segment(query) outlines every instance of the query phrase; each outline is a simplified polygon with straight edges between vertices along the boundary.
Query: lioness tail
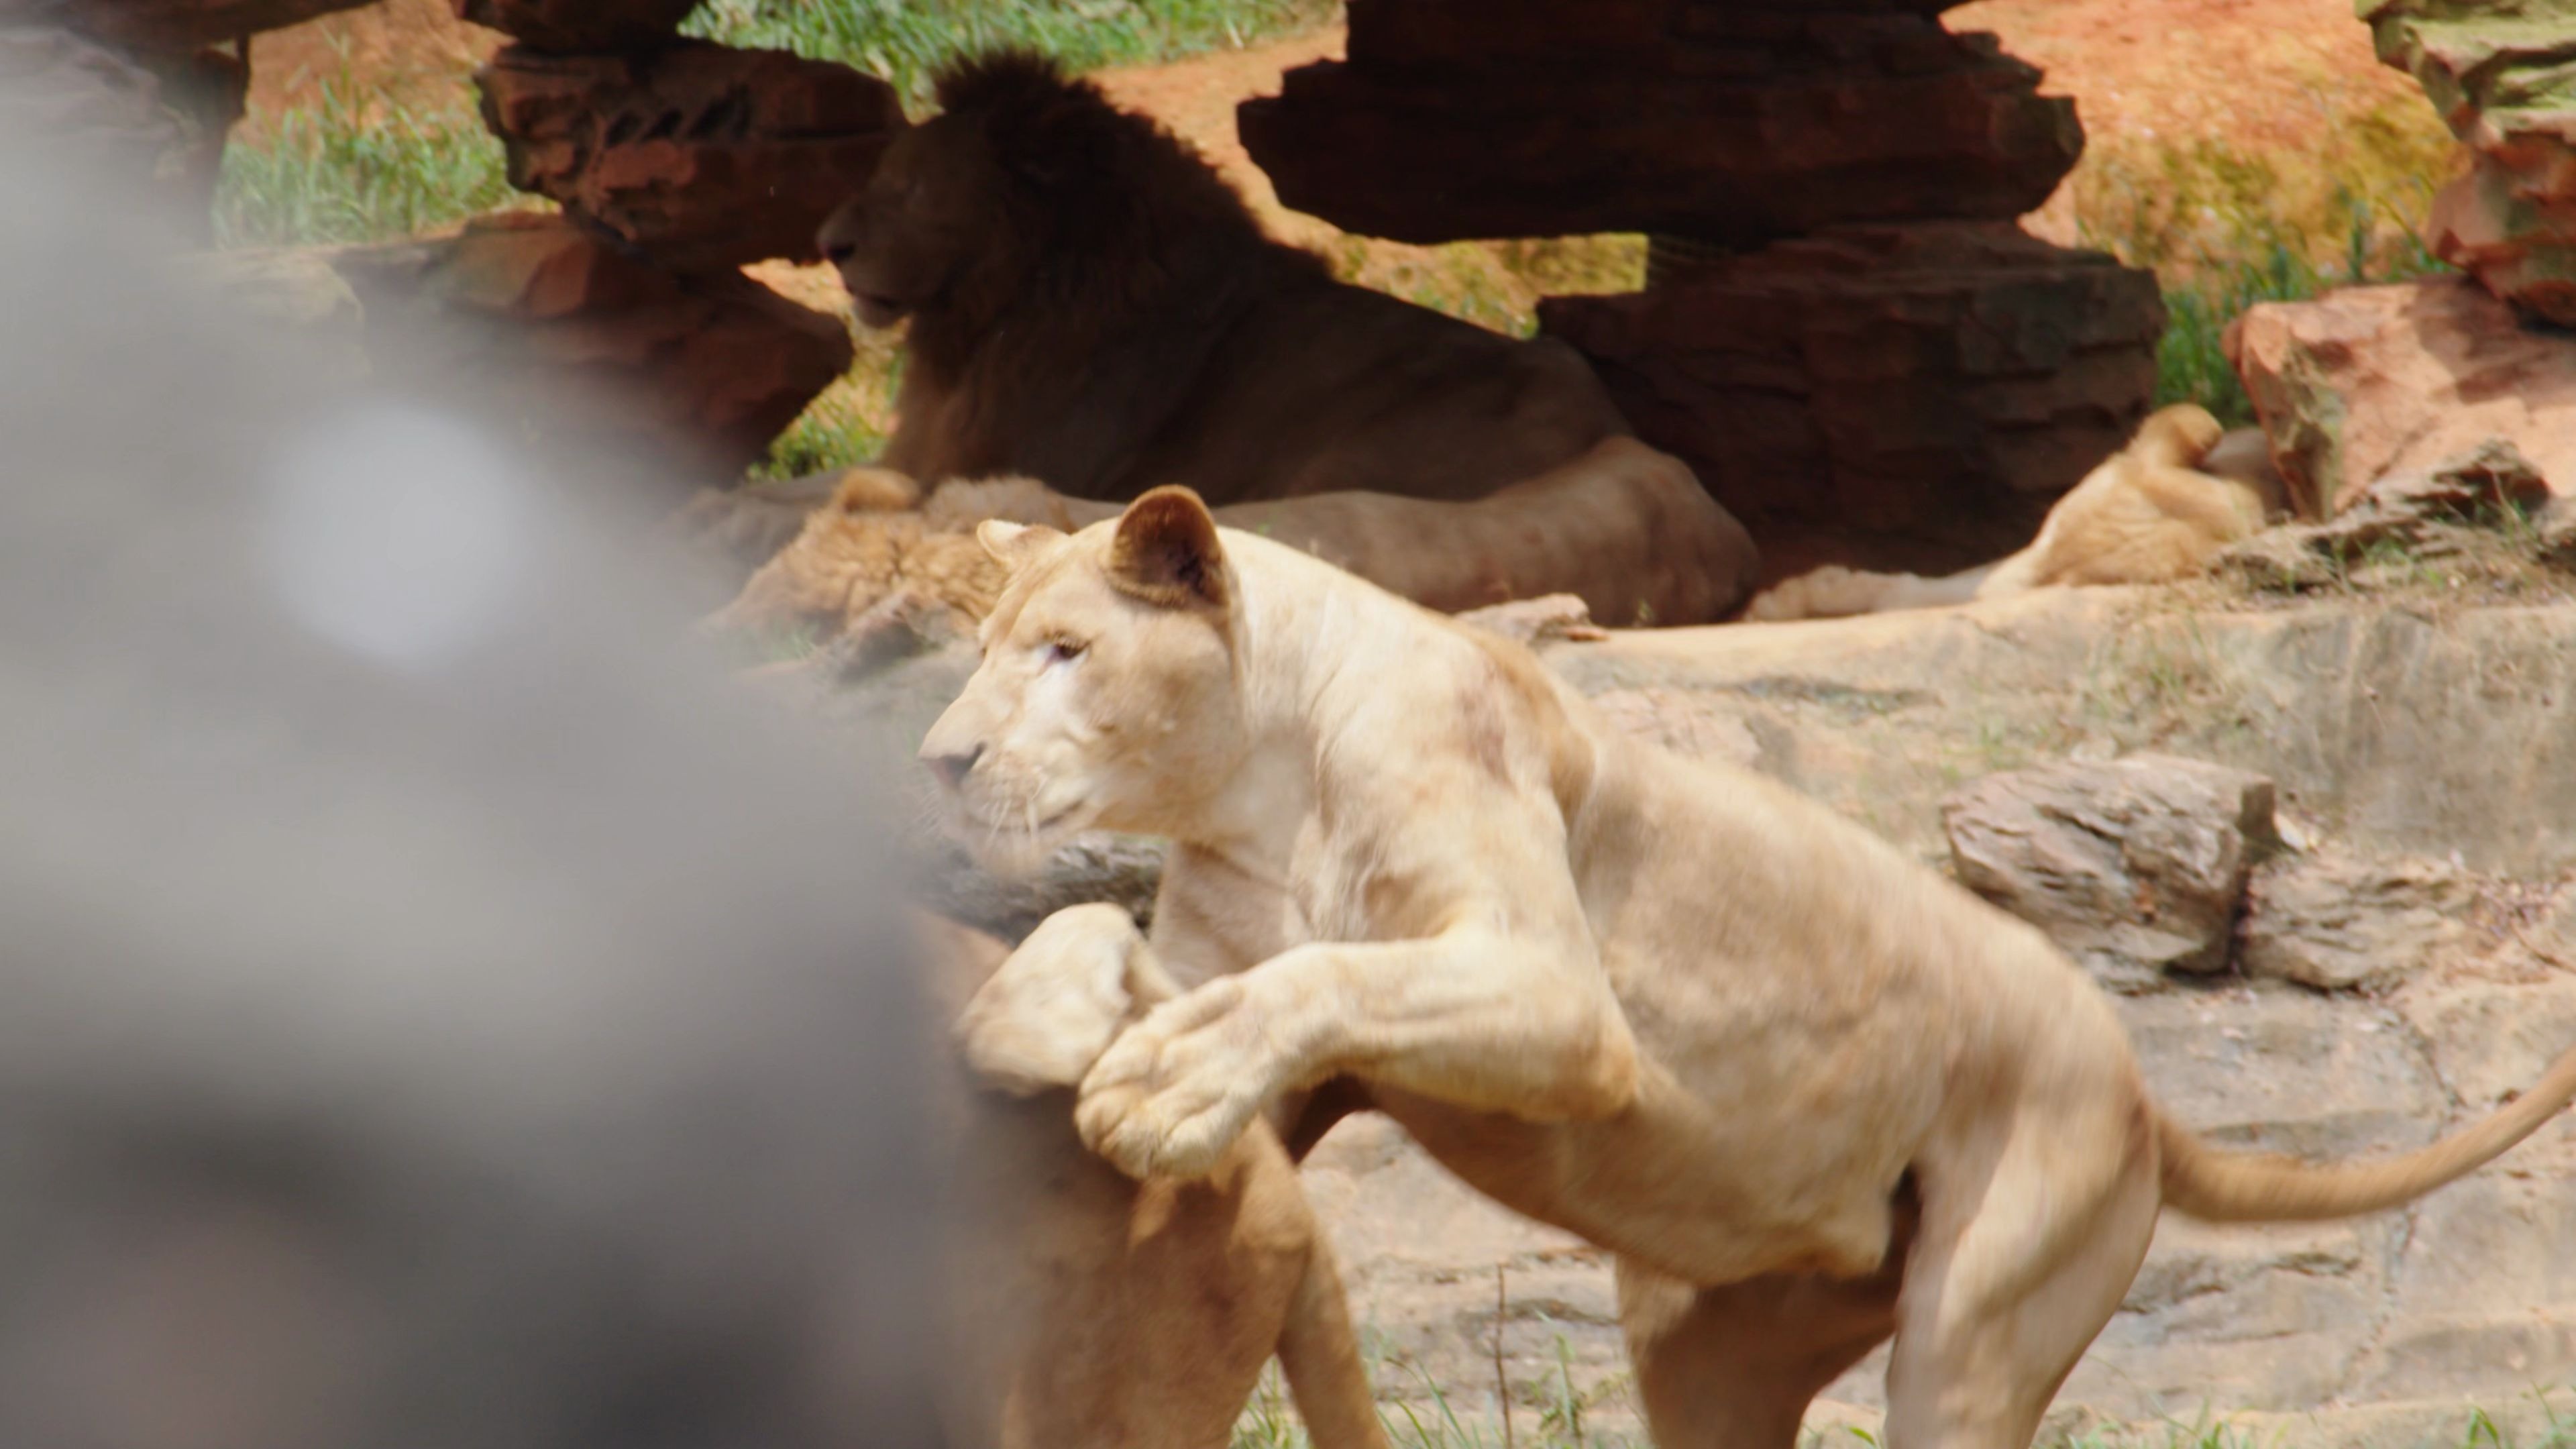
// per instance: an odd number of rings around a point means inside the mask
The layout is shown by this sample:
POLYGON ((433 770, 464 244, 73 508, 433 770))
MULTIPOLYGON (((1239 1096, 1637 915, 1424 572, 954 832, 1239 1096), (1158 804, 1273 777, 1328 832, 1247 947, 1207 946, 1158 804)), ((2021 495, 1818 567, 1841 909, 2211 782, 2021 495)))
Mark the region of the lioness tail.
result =
POLYGON ((2157 1109, 2164 1203, 2187 1216, 2213 1222, 2314 1221, 2369 1213, 2402 1204, 2475 1170, 2527 1137, 2576 1097, 2576 1047, 2564 1052, 2531 1090, 2465 1129, 2417 1150, 2386 1159, 2319 1165, 2271 1154, 2216 1150, 2157 1109))

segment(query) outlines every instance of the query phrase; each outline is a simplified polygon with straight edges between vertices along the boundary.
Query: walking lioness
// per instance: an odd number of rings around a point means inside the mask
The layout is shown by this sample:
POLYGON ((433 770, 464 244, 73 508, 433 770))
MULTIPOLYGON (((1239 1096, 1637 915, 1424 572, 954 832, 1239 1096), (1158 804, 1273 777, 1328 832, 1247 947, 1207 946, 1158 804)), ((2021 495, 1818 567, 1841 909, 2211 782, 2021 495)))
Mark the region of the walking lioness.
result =
POLYGON ((969 835, 990 845, 1043 846, 1096 826, 1175 840, 1154 923, 1156 954, 1188 991, 1124 1031, 1084 1077, 1075 1111, 1083 1138, 1131 1175, 1200 1173, 1271 1103, 1332 1076, 1354 1077, 1445 1166, 1500 1202, 1613 1250, 1646 1413, 1662 1445, 1790 1446, 1809 1398, 1891 1334, 1887 1430, 1895 1446, 2019 1446, 2132 1281, 2163 1205, 2218 1222, 2327 1218, 2391 1207, 2472 1170, 2536 1128, 2576 1095, 2576 1050, 2523 1098, 2434 1147, 2380 1161, 2328 1167, 2210 1150, 2153 1104, 2109 1002, 2048 941, 1826 808, 1754 774, 1688 761, 1618 734, 1521 647, 1462 628, 1282 546, 1218 529, 1194 494, 1162 488, 1079 534, 987 523, 980 536, 1014 571, 983 631, 983 662, 922 747, 969 835))

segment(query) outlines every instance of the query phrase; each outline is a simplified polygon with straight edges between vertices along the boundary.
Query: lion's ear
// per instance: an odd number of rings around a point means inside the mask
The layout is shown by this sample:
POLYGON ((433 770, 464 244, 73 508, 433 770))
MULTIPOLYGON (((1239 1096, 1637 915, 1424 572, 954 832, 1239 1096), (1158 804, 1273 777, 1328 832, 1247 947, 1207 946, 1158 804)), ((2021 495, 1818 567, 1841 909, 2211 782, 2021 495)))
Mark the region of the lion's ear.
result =
POLYGON ((1187 487, 1165 484, 1137 497, 1118 521, 1109 559, 1109 576, 1115 585, 1131 595, 1165 607, 1201 606, 1222 608, 1227 602, 1227 572, 1214 518, 1200 498, 1187 487))
POLYGON ((997 562, 1015 570, 1047 544, 1065 537, 1060 531, 1044 525, 1024 524, 997 519, 989 519, 978 524, 975 535, 978 542, 997 562))

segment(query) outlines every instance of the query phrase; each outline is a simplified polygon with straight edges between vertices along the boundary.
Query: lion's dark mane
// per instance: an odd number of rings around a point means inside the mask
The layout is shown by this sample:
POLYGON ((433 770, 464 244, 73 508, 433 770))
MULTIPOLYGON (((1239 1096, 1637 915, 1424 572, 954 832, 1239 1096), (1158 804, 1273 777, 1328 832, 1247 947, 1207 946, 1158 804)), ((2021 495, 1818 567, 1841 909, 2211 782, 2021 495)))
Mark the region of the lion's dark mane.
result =
POLYGON ((1069 76, 1048 56, 1005 48, 960 61, 939 76, 935 90, 944 115, 977 127, 1000 165, 1002 227, 993 244, 1008 254, 913 321, 910 342, 917 363, 955 380, 976 351, 998 343, 1012 352, 1059 361, 1134 327, 1153 327, 1158 311, 1206 336, 1226 309, 1227 295, 1289 270, 1323 277, 1321 260, 1268 238, 1241 199, 1200 155, 1152 120, 1116 109, 1094 82, 1069 76))

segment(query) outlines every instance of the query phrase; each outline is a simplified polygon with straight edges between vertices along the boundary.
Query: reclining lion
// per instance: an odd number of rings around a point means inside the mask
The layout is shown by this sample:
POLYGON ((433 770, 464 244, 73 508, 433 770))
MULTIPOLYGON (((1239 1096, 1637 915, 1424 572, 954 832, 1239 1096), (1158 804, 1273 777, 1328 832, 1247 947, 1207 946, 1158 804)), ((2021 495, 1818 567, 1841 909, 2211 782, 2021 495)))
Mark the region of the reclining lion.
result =
POLYGON ((2178 582, 2201 575, 2224 547, 2259 532, 2286 503, 2282 484, 2253 429, 2227 436, 2207 410, 2185 402, 2150 414, 2128 447, 2104 461, 2050 509, 2034 542, 2003 560, 1942 578, 1868 572, 1828 564, 1757 594, 1744 611, 1749 622, 1833 617, 1962 603, 2055 586, 2178 582))
POLYGON ((1416 600, 1447 609, 1557 592, 1578 593, 1604 622, 1698 622, 1731 610, 1750 588, 1756 558, 1749 537, 1680 462, 1637 443, 1587 363, 1560 342, 1509 338, 1332 278, 1320 258, 1272 239, 1212 167, 1148 119, 1115 110, 1097 88, 1028 53, 1005 52, 956 65, 938 82, 943 114, 902 134, 880 158, 866 189, 830 216, 819 237, 869 327, 910 321, 897 427, 880 464, 927 484, 1019 474, 1075 499, 1125 501, 1160 483, 1189 483, 1218 505, 1269 502, 1274 535, 1330 555, 1416 600))
POLYGON ((1644 1407, 1659 1443, 1790 1449, 1811 1396, 1890 1336, 1889 1443, 2017 1449, 2131 1284, 2163 1207, 2217 1222, 2326 1219, 2390 1208, 2465 1174, 2529 1134, 2576 1096, 2576 1049, 2530 1092, 2456 1135, 2386 1160, 2328 1166, 2211 1149, 2154 1103, 2109 1000, 2048 940, 1831 810, 1755 773, 1684 759, 1618 733, 1524 649, 1428 613, 1285 547, 1219 528, 1186 490, 1164 489, 1078 534, 989 523, 981 533, 1014 573, 983 630, 983 661, 921 747, 967 834, 1020 851, 1093 827, 1170 836, 1151 949, 1188 991, 1122 1033, 1082 1080, 1076 1120, 1084 1139, 1130 1174, 1205 1170, 1269 1108, 1316 1084, 1353 1079, 1446 1167, 1499 1202, 1613 1251, 1644 1407))
POLYGON ((984 1085, 961 1104, 947 1211, 941 1360, 948 1366, 944 1412, 950 1449, 1221 1449, 1274 1351, 1317 1449, 1386 1449, 1329 1248, 1278 1139, 1258 1127, 1229 1146, 1200 1181, 1131 1181, 1085 1149, 1073 1130, 1071 1088, 1118 1031, 1150 1005, 1178 994, 1147 956, 1124 948, 1135 927, 1120 907, 1094 904, 1058 912, 1014 952, 993 938, 926 913, 917 921, 959 1014, 958 1047, 968 1071, 984 1085))
MULTIPOLYGON (((1652 583, 1638 593, 1639 577, 1677 579, 1691 572, 1689 506, 1677 514, 1666 505, 1697 494, 1662 486, 1678 463, 1630 439, 1613 437, 1593 452, 1594 469, 1578 477, 1561 471, 1515 484, 1483 499, 1454 503, 1357 492, 1233 505, 1216 511, 1226 525, 1276 538, 1431 608, 1453 613, 1555 595, 1634 602, 1619 622, 1656 623, 1652 601, 1673 591, 1652 583), (1550 547, 1541 568, 1515 575, 1509 560, 1540 540, 1550 547)), ((974 629, 1001 590, 1005 571, 971 536, 974 524, 992 518, 1070 528, 1118 514, 1119 505, 1068 498, 1025 476, 945 483, 925 500, 913 480, 880 468, 853 468, 709 623, 715 629, 817 630, 844 643, 843 658, 864 665, 974 629)))

